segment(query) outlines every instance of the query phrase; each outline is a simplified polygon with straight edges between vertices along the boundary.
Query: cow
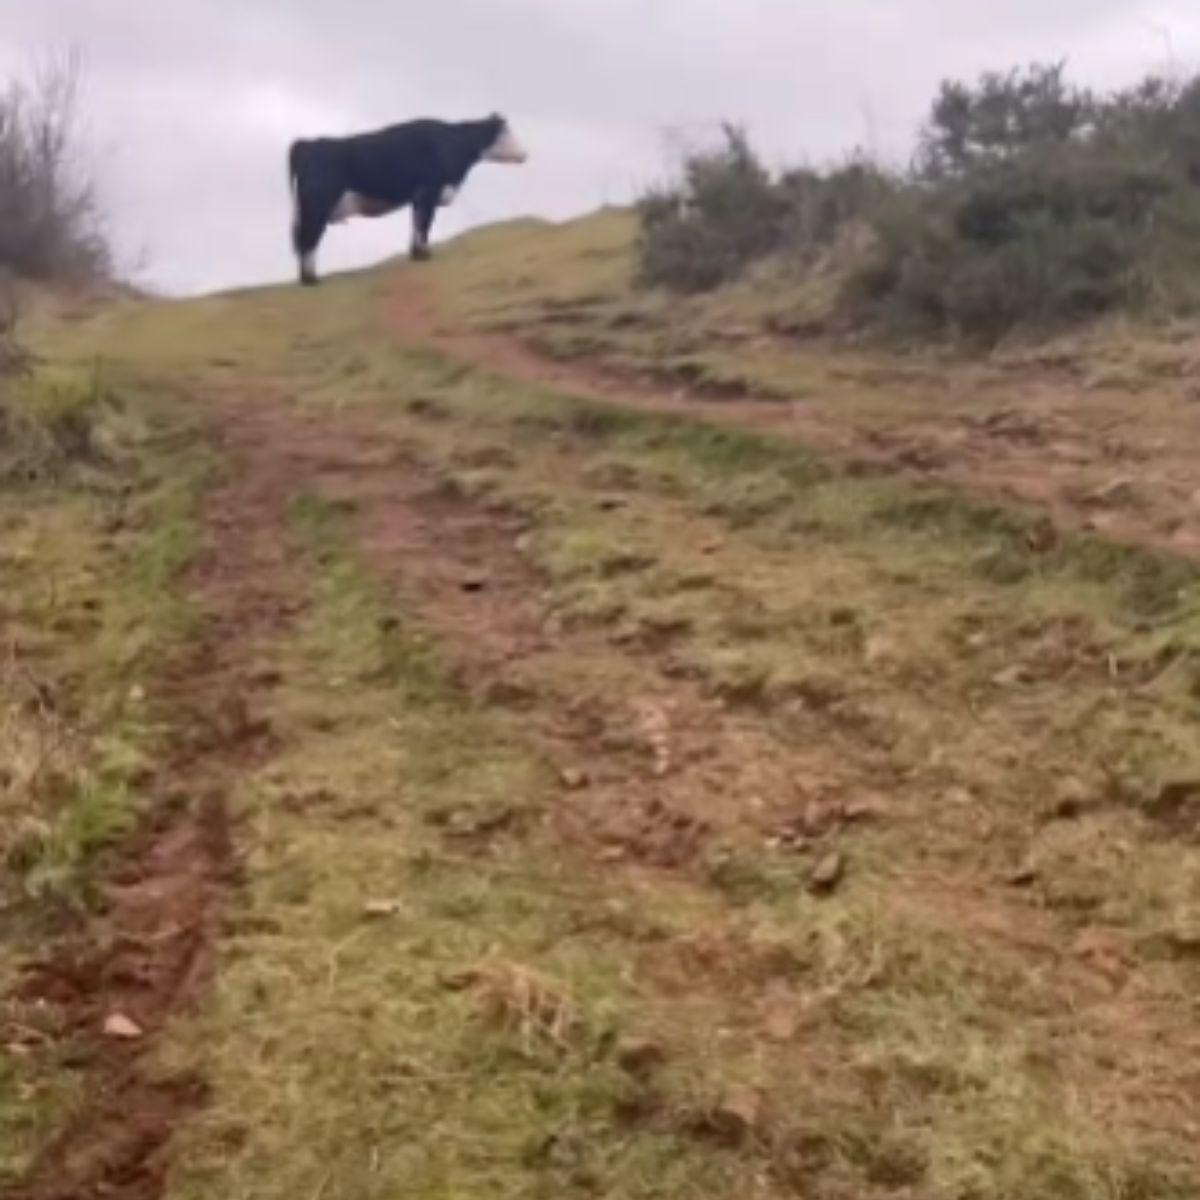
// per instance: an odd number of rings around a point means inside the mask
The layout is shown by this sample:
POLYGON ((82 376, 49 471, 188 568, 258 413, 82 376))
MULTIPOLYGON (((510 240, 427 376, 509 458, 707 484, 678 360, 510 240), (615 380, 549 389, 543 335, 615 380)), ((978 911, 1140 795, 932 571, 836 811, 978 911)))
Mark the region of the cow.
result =
POLYGON ((316 251, 328 226, 356 216, 380 217, 412 205, 411 259, 422 262, 430 257, 429 237, 437 208, 450 204, 472 169, 481 161, 510 164, 525 163, 527 156, 502 115, 494 114, 481 120, 453 122, 424 118, 357 135, 296 141, 289 147, 288 166, 293 202, 293 246, 298 259, 301 285, 317 284, 316 251))

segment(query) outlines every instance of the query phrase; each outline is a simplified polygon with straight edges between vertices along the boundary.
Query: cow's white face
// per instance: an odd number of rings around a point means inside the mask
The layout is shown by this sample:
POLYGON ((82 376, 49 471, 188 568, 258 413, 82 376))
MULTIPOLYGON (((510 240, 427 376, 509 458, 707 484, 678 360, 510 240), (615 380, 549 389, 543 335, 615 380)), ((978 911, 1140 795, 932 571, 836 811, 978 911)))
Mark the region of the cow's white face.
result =
POLYGON ((506 123, 502 128, 495 142, 485 152, 482 157, 484 161, 506 164, 520 164, 525 162, 528 157, 527 153, 515 137, 506 123))

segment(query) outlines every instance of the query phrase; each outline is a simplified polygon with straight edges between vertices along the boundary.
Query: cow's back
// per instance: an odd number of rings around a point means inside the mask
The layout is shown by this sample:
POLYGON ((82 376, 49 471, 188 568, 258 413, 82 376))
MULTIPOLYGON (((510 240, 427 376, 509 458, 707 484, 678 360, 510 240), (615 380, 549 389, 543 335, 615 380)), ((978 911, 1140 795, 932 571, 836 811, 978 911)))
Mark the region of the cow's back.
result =
POLYGON ((447 135, 447 123, 429 119, 421 119, 346 138, 341 141, 341 158, 348 185, 352 189, 402 202, 406 201, 420 188, 441 183, 445 174, 444 150, 441 143, 447 135))

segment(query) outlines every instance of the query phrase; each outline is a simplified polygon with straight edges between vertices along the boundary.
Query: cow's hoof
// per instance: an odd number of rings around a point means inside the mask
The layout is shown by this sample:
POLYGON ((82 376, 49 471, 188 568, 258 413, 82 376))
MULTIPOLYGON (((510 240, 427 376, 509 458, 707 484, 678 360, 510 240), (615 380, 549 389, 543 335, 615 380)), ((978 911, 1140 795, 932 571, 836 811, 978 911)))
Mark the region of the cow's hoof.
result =
POLYGON ((410 253, 410 257, 413 262, 424 262, 429 261, 432 257, 432 253, 428 247, 414 247, 410 253))
POLYGON ((305 275, 300 277, 300 285, 306 287, 316 287, 319 283, 319 279, 315 276, 305 275))

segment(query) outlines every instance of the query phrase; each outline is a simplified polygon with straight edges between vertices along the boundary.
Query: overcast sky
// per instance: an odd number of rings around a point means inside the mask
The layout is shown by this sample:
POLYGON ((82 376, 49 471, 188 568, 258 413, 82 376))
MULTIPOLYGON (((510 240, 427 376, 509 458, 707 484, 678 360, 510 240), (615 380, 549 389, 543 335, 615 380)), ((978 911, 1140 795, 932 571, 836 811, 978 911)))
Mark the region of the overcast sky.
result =
MULTIPOLYGON (((10 73, 38 54, 74 44, 86 59, 88 120, 118 240, 127 262, 144 261, 143 279, 171 292, 189 292, 291 276, 284 150, 293 137, 356 131, 422 114, 464 119, 502 110, 533 156, 525 167, 482 166, 434 234, 528 212, 557 219, 628 198, 665 171, 673 136, 705 137, 723 117, 742 121, 772 159, 822 161, 856 145, 901 157, 939 79, 1036 59, 1067 58, 1079 80, 1116 85, 1172 61, 1182 69, 1200 64, 1200 2, 1194 0, 407 0, 0 0, 0 72, 10 73)), ((329 233, 321 255, 325 269, 367 262, 405 249, 407 215, 340 226, 329 233)))

